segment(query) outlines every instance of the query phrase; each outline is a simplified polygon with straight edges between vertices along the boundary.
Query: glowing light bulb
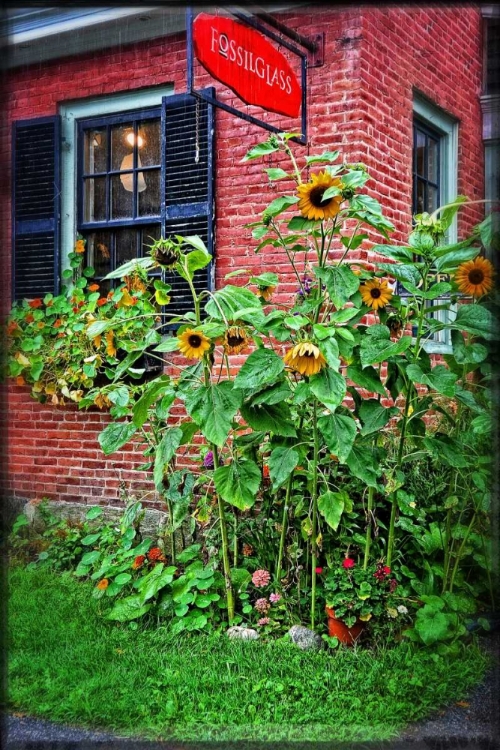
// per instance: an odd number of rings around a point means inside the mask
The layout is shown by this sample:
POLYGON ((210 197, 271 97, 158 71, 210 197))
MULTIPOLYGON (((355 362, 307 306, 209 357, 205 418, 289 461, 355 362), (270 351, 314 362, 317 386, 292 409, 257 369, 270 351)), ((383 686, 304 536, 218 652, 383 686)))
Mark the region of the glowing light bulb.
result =
MULTIPOLYGON (((131 132, 127 134, 126 139, 127 143, 131 146, 134 146, 135 141, 135 137, 133 132, 131 132)), ((144 140, 139 134, 137 137, 137 142, 138 148, 141 148, 144 144, 144 140)))

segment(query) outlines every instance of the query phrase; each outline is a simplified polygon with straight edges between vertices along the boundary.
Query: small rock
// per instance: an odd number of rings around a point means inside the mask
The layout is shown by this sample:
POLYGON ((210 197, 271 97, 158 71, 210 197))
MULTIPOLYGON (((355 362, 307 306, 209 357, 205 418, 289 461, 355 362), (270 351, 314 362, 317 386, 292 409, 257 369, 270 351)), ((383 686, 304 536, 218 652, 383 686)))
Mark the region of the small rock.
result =
POLYGON ((260 639, 259 633, 254 629, 241 626, 231 626, 226 632, 227 636, 231 639, 252 640, 260 639))
POLYGON ((324 645, 323 639, 318 634, 306 627, 298 625, 294 625, 289 629, 288 634, 293 642, 300 648, 304 650, 321 649, 324 645))

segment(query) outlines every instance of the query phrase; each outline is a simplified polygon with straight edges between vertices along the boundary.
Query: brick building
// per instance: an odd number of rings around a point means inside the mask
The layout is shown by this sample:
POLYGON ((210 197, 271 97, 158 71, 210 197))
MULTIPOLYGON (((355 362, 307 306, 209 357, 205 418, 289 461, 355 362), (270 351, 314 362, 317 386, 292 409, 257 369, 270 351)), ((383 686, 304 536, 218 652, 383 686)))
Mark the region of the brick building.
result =
MULTIPOLYGON (((278 192, 268 189, 262 171, 268 163, 240 161, 251 146, 266 138, 266 132, 222 109, 202 107, 182 96, 186 91, 186 38, 184 12, 174 8, 10 11, 10 51, 4 86, 4 116, 0 127, 4 167, 9 173, 9 189, 2 202, 2 245, 6 285, 17 298, 37 296, 58 284, 77 230, 83 233, 101 276, 124 259, 143 252, 144 236, 159 236, 161 231, 205 235, 215 256, 212 279, 218 289, 227 273, 239 269, 283 271, 287 260, 269 247, 256 256, 250 230, 244 228, 278 192), (118 138, 126 128, 146 128, 157 142, 157 156, 150 155, 148 177, 159 189, 165 179, 167 193, 149 202, 139 174, 128 189, 122 175, 121 186, 131 195, 135 189, 142 209, 131 219, 126 209, 112 206, 101 216, 97 199, 88 200, 80 159, 92 148, 94 157, 103 137, 118 138), (60 214, 30 217, 29 207, 37 197, 37 173, 45 158, 60 172, 60 214), (22 175, 23 151, 35 145, 40 160, 32 173, 22 175), (167 160, 162 168, 158 144, 163 96, 165 112, 167 160), (97 258, 97 247, 104 239, 113 246, 111 258, 97 258), (182 197, 187 174, 195 175, 196 189, 182 197), (12 215, 11 188, 17 197, 12 215), (19 149, 11 163, 12 148, 19 149), (182 150, 180 165, 173 166, 182 150)), ((379 200, 396 229, 391 241, 403 243, 410 229, 413 213, 437 207, 460 193, 475 201, 485 196, 484 148, 494 141, 483 141, 481 102, 490 122, 498 105, 498 90, 485 89, 483 66, 483 14, 479 4, 456 6, 331 6, 287 3, 273 17, 311 39, 324 32, 323 63, 307 70, 308 145, 296 147, 298 155, 336 149, 348 162, 364 162, 372 176, 365 191, 379 200)), ((109 419, 104 412, 36 403, 27 388, 8 383, 8 471, 3 491, 19 501, 41 498, 80 503, 117 503, 121 480, 132 491, 152 488, 143 475, 132 470, 144 460, 132 445, 106 458, 96 438, 109 419)), ((453 231, 458 238, 485 215, 482 204, 464 211, 453 231)), ((214 86, 219 100, 235 102, 232 92, 199 71, 199 86, 214 86)), ((285 298, 296 290, 293 278, 283 278, 279 292, 285 298)), ((433 351, 446 351, 446 339, 431 342, 433 351)), ((492 11, 489 24, 494 38, 499 24, 492 11)), ((369 241, 358 250, 362 259, 369 256, 369 241)), ((125 157, 116 145, 116 153, 122 170, 125 157)), ((108 178, 119 180, 108 164, 108 178)), ((49 192, 46 199, 53 207, 54 195, 49 192)), ((96 177, 93 196, 100 195, 96 177)), ((5 292, 5 313, 11 301, 5 292)))

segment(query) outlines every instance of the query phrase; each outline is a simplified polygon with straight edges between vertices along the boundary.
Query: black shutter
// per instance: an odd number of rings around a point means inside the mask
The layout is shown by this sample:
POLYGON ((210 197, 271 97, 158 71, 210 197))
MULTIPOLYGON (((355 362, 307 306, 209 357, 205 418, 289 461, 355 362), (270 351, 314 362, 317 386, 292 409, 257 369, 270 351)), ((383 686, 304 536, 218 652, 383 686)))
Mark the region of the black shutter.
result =
MULTIPOLYGON (((166 237, 176 234, 183 235, 200 235, 213 257, 214 251, 214 234, 213 230, 214 212, 213 187, 214 171, 214 119, 213 106, 190 95, 179 95, 163 98, 162 116, 163 146, 162 150, 163 162, 162 178, 165 199, 162 220, 162 234, 166 237)), ((169 311, 181 314, 194 310, 192 297, 187 283, 177 275, 165 273, 165 281, 172 287, 169 311)), ((208 267, 197 272, 194 278, 194 285, 197 292, 213 288, 214 261, 208 267)))
POLYGON ((49 292, 57 294, 59 285, 59 218, 60 178, 59 155, 60 120, 58 116, 14 122, 13 127, 13 199, 12 203, 13 261, 13 300, 43 296, 49 292))

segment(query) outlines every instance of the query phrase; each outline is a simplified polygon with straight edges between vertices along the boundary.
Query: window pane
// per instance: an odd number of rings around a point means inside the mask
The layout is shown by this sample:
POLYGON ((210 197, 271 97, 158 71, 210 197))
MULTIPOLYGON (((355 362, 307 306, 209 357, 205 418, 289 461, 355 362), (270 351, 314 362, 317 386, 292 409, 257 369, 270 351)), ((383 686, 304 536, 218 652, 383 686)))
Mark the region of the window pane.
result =
POLYGON ((437 188, 430 185, 428 185, 428 197, 427 212, 431 213, 438 208, 438 192, 437 188))
POLYGON ((106 275, 111 269, 111 236, 110 232, 95 232, 87 236, 87 252, 88 264, 94 268, 96 277, 100 277, 106 275))
POLYGON ((137 140, 140 159, 144 166, 160 166, 160 120, 156 119, 138 123, 138 136, 137 140))
POLYGON ((84 221, 88 222, 95 221, 106 221, 106 177, 94 178, 85 179, 84 184, 84 221))
POLYGON ((438 182, 438 166, 439 150, 437 141, 429 137, 428 140, 428 177, 429 181, 436 183, 438 182))
POLYGON ((417 182, 417 187, 416 204, 415 213, 419 214, 426 210, 425 205, 425 181, 418 179, 417 182))
POLYGON ((87 173, 107 172, 107 132, 106 128, 98 128, 100 129, 90 130, 85 132, 84 141, 84 172, 87 173))
POLYGON ((115 175, 111 176, 111 197, 110 201, 111 209, 111 219, 128 218, 132 218, 133 198, 133 173, 127 174, 115 175))
POLYGON ((138 235, 138 230, 133 228, 123 229, 117 230, 115 234, 116 250, 116 267, 118 267, 127 261, 137 257, 138 235))
POLYGON ((151 250, 151 246, 155 240, 160 239, 161 235, 161 227, 158 223, 158 225, 154 225, 143 227, 142 232, 142 241, 141 256, 147 256, 151 250))
POLYGON ((131 159, 128 166, 122 166, 122 162, 127 155, 131 155, 133 151, 134 141, 134 137, 133 122, 117 125, 111 127, 111 170, 118 170, 132 167, 131 159))
POLYGON ((425 176, 425 135, 417 130, 416 135, 416 171, 419 176, 425 176))
POLYGON ((144 190, 138 193, 138 216, 160 216, 160 169, 143 172, 138 172, 138 179, 140 179, 142 174, 145 187, 144 190))

